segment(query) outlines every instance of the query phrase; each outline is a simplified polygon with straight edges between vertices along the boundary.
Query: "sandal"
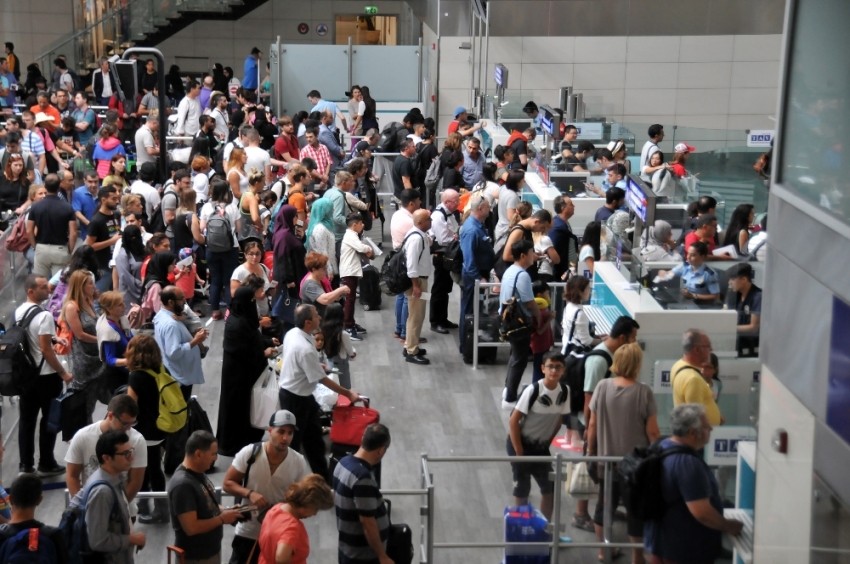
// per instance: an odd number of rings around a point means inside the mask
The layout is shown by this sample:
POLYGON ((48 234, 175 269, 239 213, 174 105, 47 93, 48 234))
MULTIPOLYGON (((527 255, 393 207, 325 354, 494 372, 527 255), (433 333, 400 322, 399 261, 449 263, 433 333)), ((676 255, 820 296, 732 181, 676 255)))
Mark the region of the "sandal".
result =
POLYGON ((578 514, 574 514, 572 522, 572 526, 576 528, 590 532, 595 532, 594 523, 589 515, 585 516, 579 516, 578 514))
MULTIPOLYGON (((624 553, 618 548, 614 548, 612 549, 611 550, 611 560, 615 560, 621 557, 624 553)), ((598 558, 600 562, 604 562, 604 557, 601 556, 598 558)))

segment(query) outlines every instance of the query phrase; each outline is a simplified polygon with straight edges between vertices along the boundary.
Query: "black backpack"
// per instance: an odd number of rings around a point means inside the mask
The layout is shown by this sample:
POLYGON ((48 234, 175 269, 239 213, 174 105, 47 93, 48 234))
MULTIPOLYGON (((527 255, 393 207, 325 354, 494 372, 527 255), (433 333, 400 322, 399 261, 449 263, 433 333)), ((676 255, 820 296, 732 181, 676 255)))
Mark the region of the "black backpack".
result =
POLYGON ((173 187, 173 183, 167 185, 163 191, 162 200, 158 206, 154 210, 150 218, 148 218, 148 233, 165 233, 167 227, 165 223, 162 206, 166 197, 172 195, 176 198, 178 198, 178 205, 179 203, 179 199, 177 194, 173 187))
POLYGON ((661 519, 669 506, 663 498, 662 485, 663 459, 672 454, 686 454, 691 455, 698 459, 705 465, 703 459, 691 448, 687 446, 676 446, 665 449, 661 447, 661 442, 667 437, 661 437, 647 447, 636 447, 631 453, 627 455, 619 465, 619 471, 624 481, 624 503, 630 515, 642 521, 661 519))
POLYGON ((584 386, 586 367, 586 361, 589 357, 596 356, 602 356, 606 361, 608 369, 605 374, 605 378, 610 377, 610 368, 612 364, 612 357, 606 352, 598 349, 594 349, 581 356, 573 354, 567 356, 565 375, 565 382, 571 390, 570 407, 572 413, 579 413, 584 410, 585 398, 584 386))
POLYGON ((37 382, 44 360, 43 356, 40 363, 36 364, 31 353, 27 332, 29 326, 35 317, 46 310, 34 304, 27 312, 20 321, 0 335, 0 396, 18 396, 30 390, 37 382))
MULTIPOLYGON (((410 237, 416 234, 422 236, 418 232, 414 232, 407 235, 400 246, 390 252, 382 265, 380 273, 380 283, 381 291, 386 294, 391 296, 403 293, 412 287, 412 281, 407 275, 406 254, 404 250, 405 244, 410 237)), ((420 252, 420 258, 426 247, 423 243, 423 248, 420 252)))
POLYGON ((397 137, 398 131, 404 128, 404 125, 398 122, 391 122, 382 130, 378 141, 376 145, 376 152, 384 153, 391 152, 395 152, 398 147, 398 141, 397 137))

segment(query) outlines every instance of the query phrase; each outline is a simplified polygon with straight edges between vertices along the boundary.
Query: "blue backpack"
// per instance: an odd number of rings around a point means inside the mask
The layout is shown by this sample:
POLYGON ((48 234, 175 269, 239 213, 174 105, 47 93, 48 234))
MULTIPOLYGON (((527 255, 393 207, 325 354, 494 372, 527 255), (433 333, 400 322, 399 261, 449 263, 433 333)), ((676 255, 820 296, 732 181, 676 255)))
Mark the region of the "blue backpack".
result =
POLYGON ((29 528, 21 531, 4 542, 0 548, 0 562, 7 564, 52 564, 57 562, 57 552, 53 542, 41 528, 29 528))
POLYGON ((109 482, 102 480, 98 480, 86 485, 81 501, 79 506, 69 506, 63 513, 59 527, 65 538, 71 564, 83 564, 83 556, 93 553, 88 542, 85 519, 88 496, 95 487, 105 485, 110 489, 113 495, 113 504, 109 519, 115 519, 120 517, 120 510, 118 504, 118 494, 109 482))

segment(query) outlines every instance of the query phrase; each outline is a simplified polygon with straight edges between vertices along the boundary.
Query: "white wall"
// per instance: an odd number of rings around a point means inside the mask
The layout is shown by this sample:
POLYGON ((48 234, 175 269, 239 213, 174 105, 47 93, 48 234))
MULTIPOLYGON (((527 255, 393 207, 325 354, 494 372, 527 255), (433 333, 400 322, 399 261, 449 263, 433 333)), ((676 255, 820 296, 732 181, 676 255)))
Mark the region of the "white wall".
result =
MULTIPOLYGON (((21 63, 21 78, 26 77, 26 66, 36 60, 46 49, 53 42, 72 32, 73 25, 71 0, 3 0, 0 4, 0 36, 3 42, 10 41, 15 44, 15 52, 21 63)), ((69 58, 72 54, 70 45, 66 49, 69 58)), ((47 74, 42 68, 43 74, 47 74)))
MULTIPOLYGON (((499 62, 509 68, 509 98, 522 105, 528 100, 557 106, 558 87, 573 86, 575 91, 583 93, 588 116, 602 116, 628 124, 661 124, 714 129, 772 129, 776 124, 768 117, 776 114, 781 35, 728 35, 724 36, 588 37, 491 37, 487 70, 488 92, 493 93, 493 66, 499 62)), ((455 107, 468 105, 471 66, 470 51, 457 48, 469 37, 442 37, 441 42, 439 130, 445 132, 455 107)))

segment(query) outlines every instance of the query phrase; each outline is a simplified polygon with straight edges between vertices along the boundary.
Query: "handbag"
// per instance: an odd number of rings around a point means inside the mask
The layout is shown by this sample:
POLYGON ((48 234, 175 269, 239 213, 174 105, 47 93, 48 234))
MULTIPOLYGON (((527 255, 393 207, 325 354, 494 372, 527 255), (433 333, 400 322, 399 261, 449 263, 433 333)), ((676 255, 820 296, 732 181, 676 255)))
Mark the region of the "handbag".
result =
POLYGON ((76 432, 88 424, 88 415, 86 407, 86 396, 85 389, 77 389, 69 388, 65 393, 51 400, 47 424, 50 431, 57 434, 61 432, 63 441, 70 441, 76 432))
POLYGON ((291 297, 289 294, 288 288, 284 286, 281 289, 280 294, 272 310, 272 316, 280 319, 290 324, 294 325, 295 320, 294 318, 296 308, 300 300, 291 297))
POLYGON ((330 438, 333 443, 354 446, 360 446, 365 431, 368 426, 380 422, 380 416, 378 411, 369 407, 369 400, 361 399, 365 406, 361 407, 353 404, 344 396, 340 396, 336 406, 333 411, 330 438))
POLYGON ((269 421, 276 411, 280 410, 278 389, 279 387, 277 377, 272 369, 268 368, 265 372, 264 376, 257 379, 252 389, 252 393, 250 415, 250 421, 252 426, 259 429, 267 429, 269 421))
POLYGON ((64 340, 66 344, 64 344, 57 342, 53 344, 53 348, 56 355, 61 356, 65 356, 71 353, 71 347, 74 335, 70 329, 66 320, 64 317, 60 317, 57 325, 56 338, 64 340))
POLYGON ((510 299, 502 304, 502 312, 500 322, 500 340, 510 342, 517 342, 530 336, 530 320, 527 315, 523 312, 522 307, 516 297, 516 290, 518 279, 522 273, 518 273, 515 279, 513 291, 510 299))
POLYGON ((568 492, 571 496, 579 498, 586 498, 590 496, 598 494, 599 487, 593 480, 588 469, 587 463, 583 462, 573 463, 569 484, 568 492))

